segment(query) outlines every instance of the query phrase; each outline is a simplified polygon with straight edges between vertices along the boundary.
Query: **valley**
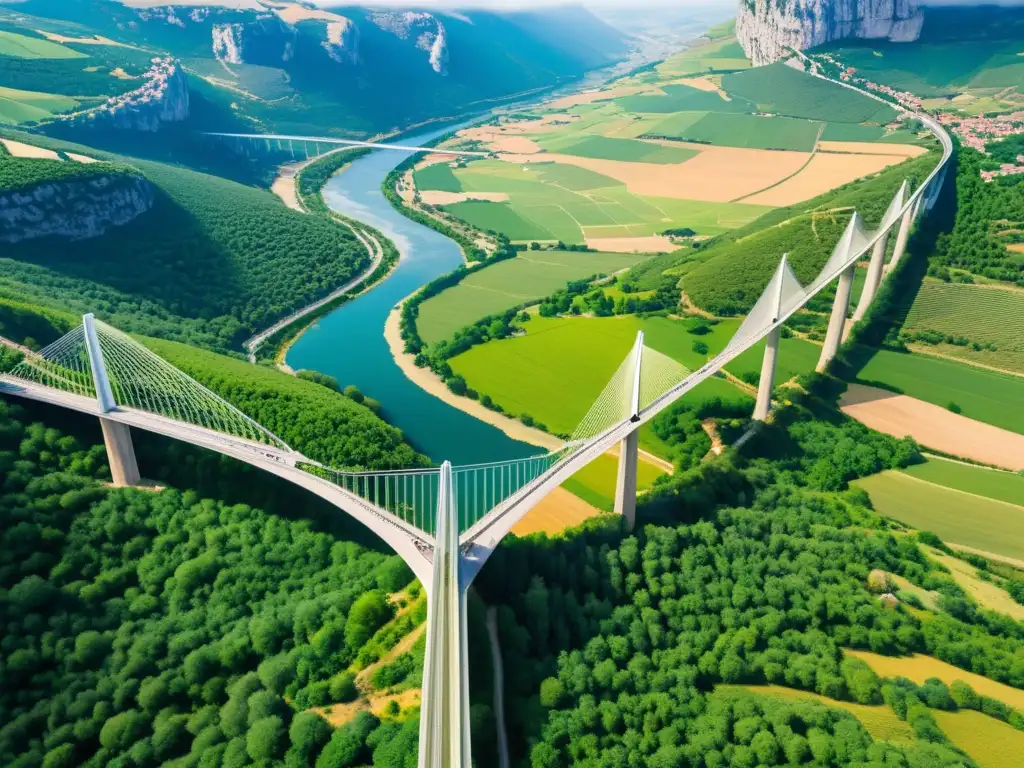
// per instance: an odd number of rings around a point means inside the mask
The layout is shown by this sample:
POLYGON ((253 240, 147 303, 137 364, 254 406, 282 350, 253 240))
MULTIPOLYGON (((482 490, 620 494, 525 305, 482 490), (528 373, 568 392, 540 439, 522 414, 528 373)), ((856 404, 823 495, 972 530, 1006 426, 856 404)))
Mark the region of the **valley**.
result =
POLYGON ((698 8, 659 38, 643 19, 579 9, 389 11, 258 0, 212 6, 95 0, 29 0, 0 7, 0 596, 0 762, 14 766, 456 767, 873 765, 1000 768, 1016 764, 1024 727, 1024 431, 1016 330, 1022 177, 1008 170, 1015 143, 1012 46, 1022 39, 1013 9, 969 17, 963 47, 949 40, 958 9, 914 9, 870 40, 858 26, 780 48, 769 27, 790 11, 775 2, 717 26, 698 8), (204 133, 301 133, 486 152, 485 158, 359 147, 297 162, 290 148, 202 137, 204 133), (1012 130, 973 143, 987 109, 1012 130), (146 75, 155 52, 172 57, 158 88, 146 75), (124 479, 127 454, 144 479, 124 479))

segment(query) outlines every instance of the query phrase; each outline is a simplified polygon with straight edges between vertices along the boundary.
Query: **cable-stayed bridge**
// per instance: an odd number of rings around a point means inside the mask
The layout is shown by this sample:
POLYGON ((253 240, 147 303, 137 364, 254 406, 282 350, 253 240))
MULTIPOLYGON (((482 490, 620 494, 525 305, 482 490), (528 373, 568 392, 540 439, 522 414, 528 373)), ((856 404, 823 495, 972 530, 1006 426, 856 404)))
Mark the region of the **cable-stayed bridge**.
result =
POLYGON ((642 334, 568 441, 557 450, 526 459, 468 466, 385 471, 327 467, 302 455, 242 412, 123 333, 86 314, 82 325, 0 377, 0 392, 57 405, 100 417, 114 483, 131 486, 140 480, 129 428, 140 428, 222 453, 277 475, 324 498, 368 526, 403 557, 426 588, 428 597, 427 648, 423 681, 419 765, 425 768, 470 768, 470 754, 466 628, 466 596, 469 585, 500 541, 544 496, 602 453, 620 445, 615 508, 632 527, 635 513, 639 428, 751 346, 767 340, 754 415, 758 421, 768 418, 782 323, 838 279, 834 304, 818 368, 828 366, 849 328, 848 311, 855 264, 871 254, 866 282, 853 319, 861 319, 873 300, 886 273, 902 259, 914 221, 937 200, 952 154, 952 141, 939 125, 928 116, 917 115, 941 141, 943 157, 931 174, 913 189, 907 180, 895 195, 877 228, 869 230, 856 212, 818 276, 805 287, 797 279, 784 255, 765 289, 724 350, 695 372, 645 345, 642 334), (886 265, 889 241, 894 237, 892 256, 886 265))

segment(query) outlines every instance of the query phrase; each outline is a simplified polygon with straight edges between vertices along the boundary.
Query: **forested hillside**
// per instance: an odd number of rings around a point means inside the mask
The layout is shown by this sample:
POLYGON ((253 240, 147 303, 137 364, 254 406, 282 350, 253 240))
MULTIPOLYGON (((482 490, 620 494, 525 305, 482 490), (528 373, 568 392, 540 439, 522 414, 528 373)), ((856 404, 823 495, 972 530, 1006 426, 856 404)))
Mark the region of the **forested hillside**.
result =
POLYGON ((637 530, 632 536, 601 522, 565 539, 527 538, 499 548, 476 584, 486 602, 498 605, 515 754, 522 766, 759 766, 805 764, 840 766, 973 766, 975 761, 955 748, 937 725, 933 711, 979 708, 1022 729, 1024 715, 998 702, 983 704, 976 693, 934 681, 920 689, 910 682, 881 679, 868 665, 843 653, 846 647, 886 654, 925 653, 1019 688, 1024 687, 1024 625, 980 607, 902 528, 876 516, 865 492, 846 489, 849 479, 917 460, 915 445, 873 433, 832 410, 835 381, 805 376, 802 383, 826 399, 790 392, 796 403, 776 413, 776 420, 741 450, 674 476, 642 499, 637 530), (766 698, 754 692, 717 690, 722 683, 757 686, 769 683, 814 692, 835 700, 873 705, 910 725, 913 740, 889 744, 871 736, 859 720, 836 707, 766 698), (878 573, 896 574, 904 586, 887 599, 878 596, 878 573), (937 605, 926 611, 908 591, 914 586, 938 591, 937 605))
MULTIPOLYGON (((356 400, 342 394, 337 382, 323 376, 320 383, 175 342, 140 336, 140 341, 173 365, 212 390, 308 457, 337 468, 386 469, 425 466, 429 461, 406 443, 400 430, 387 424, 358 396, 356 400)), ((80 323, 80 318, 65 312, 46 312, 34 306, 0 298, 0 336, 30 347, 46 346, 80 323)))
POLYGON ((336 537, 318 518, 281 517, 246 505, 202 498, 194 491, 109 489, 95 480, 104 474, 104 448, 37 421, 22 409, 0 399, 0 537, 0 618, 4 626, 4 649, 0 672, 0 763, 11 767, 132 766, 340 766, 372 756, 375 765, 404 768, 415 743, 416 717, 394 716, 382 723, 368 713, 359 717, 357 740, 350 727, 337 732, 307 707, 351 700, 355 695, 350 665, 372 659, 386 647, 374 634, 396 610, 384 597, 405 587, 413 577, 399 558, 336 537))
MULTIPOLYGON (((346 227, 326 217, 311 217, 288 209, 269 193, 220 178, 164 164, 121 157, 70 144, 42 140, 49 145, 132 166, 156 187, 156 200, 151 210, 99 237, 77 241, 72 249, 65 238, 49 237, 8 246, 0 257, 0 295, 77 313, 91 312, 123 330, 185 341, 219 350, 240 349, 241 341, 281 317, 321 297, 363 271, 370 262, 365 250, 346 227)), ((23 134, 8 134, 24 140, 23 134)))
MULTIPOLYGON (((1010 246, 1024 241, 1021 230, 1024 225, 1024 177, 1017 175, 997 177, 990 182, 983 181, 979 171, 995 162, 976 150, 965 148, 960 152, 957 176, 957 205, 956 218, 952 230, 939 238, 932 264, 937 267, 953 268, 986 278, 1014 282, 1024 288, 1024 261, 1019 250, 1013 251, 1010 246)), ((991 145, 992 154, 999 155, 1002 143, 1012 142, 1008 139, 991 145)))

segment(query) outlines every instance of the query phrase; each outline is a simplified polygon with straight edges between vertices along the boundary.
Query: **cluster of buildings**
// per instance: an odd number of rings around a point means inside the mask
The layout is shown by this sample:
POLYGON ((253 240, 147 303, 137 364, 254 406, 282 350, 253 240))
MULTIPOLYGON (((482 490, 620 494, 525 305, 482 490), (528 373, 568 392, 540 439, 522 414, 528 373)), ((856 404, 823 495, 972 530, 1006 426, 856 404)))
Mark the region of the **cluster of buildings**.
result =
MULTIPOLYGON (((1024 110, 1013 113, 993 116, 966 116, 953 112, 939 112, 935 115, 939 122, 956 135, 964 145, 982 152, 986 152, 986 142, 1024 133, 1024 110)), ((886 85, 875 83, 858 76, 856 68, 848 67, 829 55, 824 54, 819 57, 838 69, 841 81, 883 94, 908 109, 919 112, 924 110, 923 100, 913 93, 898 90, 886 85)), ((1024 155, 1018 155, 1015 163, 1003 163, 998 170, 981 171, 981 177, 987 181, 999 176, 1024 174, 1024 155)))

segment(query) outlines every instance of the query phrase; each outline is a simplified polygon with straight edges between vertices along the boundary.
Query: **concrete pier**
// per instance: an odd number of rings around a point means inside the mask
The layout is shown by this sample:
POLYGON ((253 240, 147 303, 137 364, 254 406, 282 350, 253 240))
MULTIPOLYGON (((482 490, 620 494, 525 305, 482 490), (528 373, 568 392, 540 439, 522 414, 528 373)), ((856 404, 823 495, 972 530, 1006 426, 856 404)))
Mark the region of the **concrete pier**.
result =
POLYGON ((897 236, 895 247, 892 258, 888 266, 887 271, 891 271, 897 266, 905 251, 910 232, 916 213, 916 209, 920 206, 920 196, 917 201, 909 207, 902 219, 897 236))
POLYGON ((835 298, 821 355, 816 367, 816 371, 823 372, 836 354, 843 337, 856 265, 852 265, 841 273, 837 286, 835 298))
MULTIPOLYGON (((853 321, 857 322, 863 318, 878 292, 885 267, 885 255, 890 234, 886 233, 876 243, 873 249, 861 295, 853 316, 853 321)), ((843 341, 847 334, 843 333, 843 341)))
POLYGON ((764 354, 756 402, 753 414, 753 419, 759 421, 765 421, 770 410, 771 404, 771 397, 775 375, 781 329, 777 327, 770 332, 766 338, 766 346, 764 354))
POLYGON ((614 503, 614 512, 626 518, 628 530, 632 531, 635 525, 638 463, 638 430, 631 433, 620 445, 616 491, 614 503))
POLYGON ((126 425, 100 416, 100 422, 114 486, 134 486, 140 483, 140 475, 131 437, 130 428, 126 425))

